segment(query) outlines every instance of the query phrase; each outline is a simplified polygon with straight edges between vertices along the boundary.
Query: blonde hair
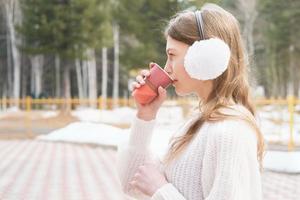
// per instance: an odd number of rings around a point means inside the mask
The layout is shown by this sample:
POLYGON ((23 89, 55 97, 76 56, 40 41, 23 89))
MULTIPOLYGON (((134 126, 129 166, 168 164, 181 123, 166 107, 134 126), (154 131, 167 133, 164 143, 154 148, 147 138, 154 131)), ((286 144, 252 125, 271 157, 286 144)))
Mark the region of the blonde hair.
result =
MULTIPOLYGON (((204 37, 206 38, 218 37, 227 43, 231 50, 231 56, 227 70, 223 74, 213 81, 213 88, 211 93, 205 103, 201 102, 199 104, 202 114, 200 118, 192 124, 184 135, 178 137, 172 138, 170 149, 165 159, 165 163, 168 163, 180 154, 186 147, 193 138, 204 123, 205 122, 210 122, 221 121, 225 119, 240 119, 249 123, 255 130, 257 137, 257 157, 261 167, 262 167, 262 162, 264 150, 264 140, 261 132, 259 129, 255 119, 255 109, 250 97, 250 90, 247 73, 247 61, 239 28, 239 23, 233 15, 215 4, 205 4, 201 9, 204 26, 204 37), (230 104, 232 100, 237 104, 241 104, 251 112, 245 113, 229 115, 221 112, 221 108, 227 108, 231 109, 230 104)), ((169 36, 176 40, 192 45, 195 40, 200 40, 194 12, 190 11, 183 11, 175 15, 170 21, 165 30, 165 37, 169 36)))

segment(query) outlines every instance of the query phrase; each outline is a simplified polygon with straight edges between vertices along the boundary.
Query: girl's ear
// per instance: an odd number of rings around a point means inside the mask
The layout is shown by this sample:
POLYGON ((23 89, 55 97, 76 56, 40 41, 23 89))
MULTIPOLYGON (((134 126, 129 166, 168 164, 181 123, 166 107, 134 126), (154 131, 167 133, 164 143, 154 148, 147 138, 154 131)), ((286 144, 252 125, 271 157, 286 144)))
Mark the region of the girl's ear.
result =
POLYGON ((188 74, 193 78, 200 80, 210 80, 215 79, 223 73, 227 69, 229 62, 231 53, 228 45, 222 40, 218 38, 211 38, 206 40, 195 41, 192 46, 189 47, 186 54, 184 58, 184 67, 188 74))

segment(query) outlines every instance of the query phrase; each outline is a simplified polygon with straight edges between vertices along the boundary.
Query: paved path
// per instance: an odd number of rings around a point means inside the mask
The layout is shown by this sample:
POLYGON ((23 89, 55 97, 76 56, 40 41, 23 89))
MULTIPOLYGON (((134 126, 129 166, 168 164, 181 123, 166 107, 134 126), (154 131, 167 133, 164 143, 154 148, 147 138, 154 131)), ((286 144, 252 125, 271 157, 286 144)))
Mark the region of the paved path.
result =
MULTIPOLYGON (((66 143, 58 143, 30 140, 0 140, 0 200, 61 200, 59 199, 71 200, 129 200, 122 193, 116 170, 116 151, 111 149, 66 143)), ((300 200, 300 175, 281 174, 267 171, 263 175, 263 186, 264 200, 300 200)))
POLYGON ((64 143, 57 143, 29 140, 21 141, 0 141, 0 199, 9 200, 47 200, 73 199, 92 200, 121 200, 126 199, 122 194, 115 167, 116 157, 115 151, 110 149, 97 148, 84 145, 80 145, 64 143))

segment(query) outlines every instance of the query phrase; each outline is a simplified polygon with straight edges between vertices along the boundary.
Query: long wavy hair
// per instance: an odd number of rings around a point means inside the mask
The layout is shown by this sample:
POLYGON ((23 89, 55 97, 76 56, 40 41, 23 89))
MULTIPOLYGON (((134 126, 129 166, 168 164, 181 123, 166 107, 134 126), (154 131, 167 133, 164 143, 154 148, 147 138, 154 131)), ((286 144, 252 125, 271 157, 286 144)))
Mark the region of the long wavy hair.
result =
MULTIPOLYGON (((250 87, 248 81, 248 74, 247 67, 248 63, 241 36, 238 22, 234 16, 222 8, 214 4, 206 4, 201 8, 204 26, 204 34, 205 38, 218 37, 227 43, 231 50, 231 55, 228 68, 224 73, 213 81, 213 88, 211 93, 205 103, 200 101, 199 108, 202 116, 190 126, 185 134, 172 138, 170 142, 170 148, 163 162, 168 163, 171 161, 181 153, 195 136, 197 132, 205 122, 210 122, 221 121, 227 119, 240 119, 245 121, 250 124, 256 132, 257 140, 257 158, 262 170, 262 162, 264 150, 264 139, 255 119, 255 108, 250 97, 250 87), (221 111, 221 108, 227 108, 232 109, 229 103, 233 101, 237 104, 242 105, 249 110, 249 112, 229 115, 221 111)), ((169 36, 176 40, 192 45, 194 41, 200 40, 194 12, 186 10, 178 13, 170 20, 165 30, 165 37, 169 36)))

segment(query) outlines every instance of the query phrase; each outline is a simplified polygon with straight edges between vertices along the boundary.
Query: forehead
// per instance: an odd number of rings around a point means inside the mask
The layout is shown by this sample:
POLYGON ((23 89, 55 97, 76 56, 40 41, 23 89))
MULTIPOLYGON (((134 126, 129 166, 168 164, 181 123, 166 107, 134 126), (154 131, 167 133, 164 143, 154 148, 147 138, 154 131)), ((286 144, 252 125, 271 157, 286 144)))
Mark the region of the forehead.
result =
POLYGON ((166 50, 171 49, 176 49, 176 48, 178 45, 175 39, 174 39, 169 36, 167 37, 166 50))
POLYGON ((170 50, 174 50, 177 51, 183 48, 188 47, 188 45, 184 43, 174 39, 172 37, 168 36, 167 39, 166 47, 166 51, 170 50))

